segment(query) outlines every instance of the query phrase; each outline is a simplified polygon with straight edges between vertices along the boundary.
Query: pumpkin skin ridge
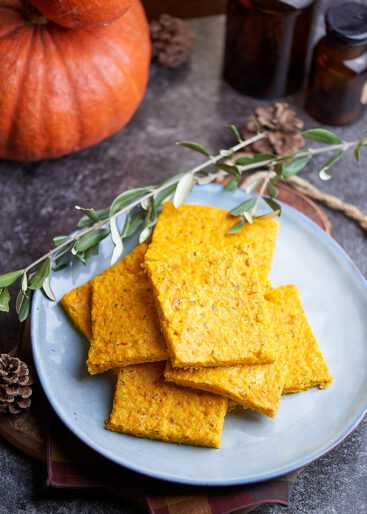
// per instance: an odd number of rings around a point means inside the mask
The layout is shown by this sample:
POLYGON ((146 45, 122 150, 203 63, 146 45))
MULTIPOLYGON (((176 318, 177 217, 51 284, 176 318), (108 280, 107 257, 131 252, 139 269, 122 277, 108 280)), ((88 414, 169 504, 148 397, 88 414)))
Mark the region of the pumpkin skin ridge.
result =
MULTIPOLYGON (((139 103, 142 98, 139 93, 138 88, 136 83, 126 69, 121 65, 123 64, 116 63, 117 68, 129 83, 134 95, 134 100, 139 103)), ((113 48, 109 45, 107 41, 99 37, 94 33, 88 30, 88 34, 100 43, 102 47, 108 49, 112 58, 114 55, 113 48)), ((110 89, 113 96, 115 97, 115 93, 111 87, 103 73, 101 73, 103 80, 110 89)))
MULTIPOLYGON (((30 65, 30 57, 34 36, 34 29, 28 35, 25 31, 25 37, 28 41, 28 46, 26 52, 26 57, 24 60, 23 68, 19 82, 20 84, 18 92, 16 97, 13 102, 11 110, 12 111, 9 117, 10 121, 7 132, 7 137, 4 143, 5 148, 5 152, 11 151, 10 147, 11 147, 12 134, 16 127, 17 120, 16 115, 19 105, 21 101, 21 87, 24 83, 27 77, 27 73, 29 69, 30 65)), ((19 26, 16 30, 21 31, 24 27, 19 26)))
POLYGON ((0 1, 0 27, 3 13, 5 18, 2 34, 0 29, 0 53, 6 61, 6 65, 0 64, 0 117, 7 117, 0 124, 0 158, 31 162, 45 158, 54 158, 89 147, 110 136, 128 123, 142 99, 148 79, 150 59, 150 44, 147 21, 143 9, 138 0, 134 0, 132 5, 123 18, 114 22, 115 28, 103 27, 96 29, 67 29, 50 22, 44 25, 31 25, 24 20, 18 2, 0 1), (79 51, 75 51, 79 36, 83 43, 79 51), (37 38, 37 44, 29 47, 31 36, 37 38), (37 93, 33 103, 30 95, 33 91, 37 93), (35 70, 38 60, 41 68, 35 70), (23 49, 28 43, 28 53, 23 49), (78 77, 79 70, 82 76, 78 77))
MULTIPOLYGON (((118 48, 112 43, 105 38, 105 34, 101 34, 99 30, 98 29, 93 31, 93 35, 94 38, 98 39, 104 43, 109 49, 111 53, 111 55, 117 54, 122 57, 120 58, 125 60, 125 56, 122 54, 121 49, 118 48)), ((149 63, 151 59, 151 54, 150 35, 149 37, 149 63)), ((136 79, 129 73, 132 79, 136 86, 137 86, 136 79)), ((145 84, 148 82, 149 76, 147 76, 145 80, 145 84)), ((147 21, 147 26, 147 30, 149 30, 149 26, 147 21)), ((88 33, 92 32, 90 29, 88 33)), ((139 87, 136 88, 139 90, 139 87)))
MULTIPOLYGON (((53 54, 53 59, 57 58, 61 66, 57 69, 62 71, 62 76, 64 80, 64 87, 67 87, 69 105, 68 114, 68 118, 73 117, 69 126, 68 137, 71 142, 66 142, 67 148, 71 148, 71 152, 78 151, 81 147, 81 143, 83 135, 83 129, 82 114, 80 108, 78 99, 74 89, 74 84, 70 73, 65 61, 63 53, 59 48, 58 44, 53 36, 52 31, 48 30, 49 31, 41 31, 44 39, 48 38, 51 44, 46 45, 46 56, 51 53, 53 54), (73 130, 73 134, 69 133, 73 130)), ((50 130, 56 132, 54 127, 50 130)), ((49 137, 49 132, 45 135, 49 137)), ((56 133, 53 137, 58 137, 56 133)), ((47 146, 50 147, 50 141, 47 146)), ((46 79, 50 79, 48 75, 46 79)))
MULTIPOLYGON (((124 75, 129 81, 134 90, 136 95, 136 99, 139 100, 139 96, 140 97, 136 82, 135 82, 130 73, 128 73, 125 69, 121 67, 121 71, 124 75)), ((115 51, 114 47, 112 46, 103 38, 98 37, 98 35, 89 31, 87 32, 95 39, 96 39, 102 43, 103 43, 106 48, 108 48, 109 52, 113 55, 115 51)))
MULTIPOLYGON (((107 91, 108 89, 112 102, 110 103, 115 103, 116 99, 115 97, 115 93, 111 87, 103 73, 98 67, 98 66, 94 61, 92 57, 92 64, 97 74, 98 74, 99 80, 104 86, 107 91)), ((86 34, 90 35, 90 31, 86 30, 86 34)), ((108 135, 107 135, 103 137, 108 137, 108 135)))
MULTIPOLYGON (((113 109, 109 109, 110 105, 115 104, 116 100, 115 96, 116 92, 111 87, 107 79, 100 70, 95 62, 96 55, 98 55, 98 52, 94 52, 89 63, 89 71, 91 71, 91 66, 94 66, 92 71, 96 71, 100 82, 108 93, 111 99, 107 107, 103 105, 103 109, 110 110, 113 116, 113 109)), ((67 68, 69 78, 72 86, 75 86, 76 75, 79 75, 75 70, 71 74, 67 68)), ((122 76, 126 77, 126 73, 121 66, 121 62, 111 64, 118 69, 122 76)), ((89 51, 89 46, 86 41, 84 41, 79 43, 79 47, 81 51, 85 50, 89 51)), ((74 94, 78 106, 82 105, 82 101, 78 97, 77 89, 73 87, 74 94)), ((105 54, 106 45, 106 41, 101 41, 97 39, 101 49, 103 50, 103 54, 105 54)), ((83 30, 83 36, 89 36, 94 35, 92 30, 83 30)), ((99 137, 103 139, 112 134, 105 132, 99 137)), ((71 32, 71 37, 77 38, 76 30, 71 32)), ((85 133, 83 123, 81 129, 83 137, 85 133)), ((134 101, 136 102, 141 98, 134 95, 134 101)), ((136 86, 133 81, 134 89, 135 92, 136 86)), ((54 38, 54 42, 57 46, 58 44, 54 38)), ((112 58, 115 54, 111 54, 112 58)), ((79 112, 83 112, 81 108, 79 112)), ((115 126, 114 132, 117 130, 115 126)), ((84 140, 82 136, 80 140, 84 140)), ((75 148, 76 152, 79 148, 75 148)), ((132 116, 132 112, 129 116, 132 116)), ((85 147, 83 143, 82 147, 85 147)), ((63 29, 67 31, 68 29, 63 29)))
MULTIPOLYGON (((49 141, 49 134, 46 128, 39 123, 38 125, 41 130, 36 131, 42 135, 37 139, 42 139, 41 148, 42 146, 41 153, 42 154, 46 153, 46 149, 50 147, 50 143, 52 146, 52 141, 49 141)), ((36 32, 43 35, 47 34, 50 38, 52 40, 51 34, 49 30, 46 31, 42 30, 41 26, 36 25, 32 25, 30 28, 32 29, 33 40, 36 32)), ((13 137, 13 132, 17 127, 16 123, 15 123, 13 129, 9 134, 8 143, 6 149, 12 151, 11 144, 13 137)), ((72 148, 67 153, 78 151, 80 147, 74 144, 72 148)), ((29 71, 30 66, 32 62, 32 58, 28 59, 26 63, 29 71)), ((35 114, 34 119, 40 118, 41 117, 36 115, 42 110, 38 108, 35 114)), ((68 71, 66 66, 63 66, 66 72, 65 76, 69 79, 68 71)), ((70 84, 70 91, 74 92, 73 84, 70 84)), ((59 53, 60 61, 63 62, 62 53, 59 53)), ((82 120, 81 115, 75 119, 82 120)), ((45 70, 44 79, 47 75, 47 70, 45 70)), ((36 158, 31 160, 40 160, 37 156, 36 158)), ((45 94, 41 96, 45 99, 45 94)), ((16 118, 15 122, 19 122, 16 118)), ((43 48, 44 55, 45 53, 43 48)), ((25 159, 29 160, 28 158, 25 159)))
POLYGON ((56 40, 53 36, 52 31, 47 31, 48 36, 52 42, 59 56, 60 62, 62 63, 65 76, 71 92, 72 103, 74 106, 74 112, 78 113, 77 119, 79 128, 75 131, 78 133, 77 143, 74 143, 74 147, 72 152, 78 151, 82 148, 82 144, 84 133, 84 127, 82 119, 82 112, 80 102, 78 97, 75 91, 75 83, 71 73, 65 61, 63 53, 60 49, 58 44, 56 40))

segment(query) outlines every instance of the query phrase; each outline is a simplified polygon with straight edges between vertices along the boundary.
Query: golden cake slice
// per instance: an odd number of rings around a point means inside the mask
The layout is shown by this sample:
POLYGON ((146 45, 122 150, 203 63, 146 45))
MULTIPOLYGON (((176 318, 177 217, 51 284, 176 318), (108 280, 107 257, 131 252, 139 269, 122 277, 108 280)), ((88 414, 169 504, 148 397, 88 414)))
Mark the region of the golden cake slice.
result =
POLYGON ((279 287, 270 293, 266 295, 266 299, 278 306, 278 323, 286 328, 287 337, 285 339, 285 359, 286 371, 284 388, 283 393, 297 392, 311 388, 316 386, 323 389, 329 386, 333 379, 330 374, 316 340, 306 318, 298 293, 297 287, 293 285, 279 287))
POLYGON ((202 251, 192 251, 158 261, 146 261, 145 265, 154 290, 162 330, 165 336, 170 353, 171 360, 174 367, 194 367, 227 365, 273 361, 275 357, 275 343, 272 335, 266 303, 263 297, 255 263, 244 244, 227 248, 223 251, 210 250, 202 251))
POLYGON ((226 396, 244 407, 250 408, 273 418, 277 411, 282 393, 299 391, 316 386, 324 388, 331 384, 332 378, 329 373, 315 339, 305 317, 296 287, 290 285, 278 287, 266 295, 270 311, 273 331, 278 347, 278 355, 274 363, 228 367, 207 368, 186 370, 175 368, 168 362, 165 372, 166 380, 185 386, 201 389, 226 396))
POLYGON ((76 327, 90 340, 92 336, 91 315, 91 305, 92 287, 90 282, 87 283, 75 288, 63 296, 60 302, 62 306, 73 322, 76 327))
MULTIPOLYGON (((87 364, 91 374, 99 373, 109 369, 138 362, 156 361, 165 359, 168 355, 165 342, 159 328, 150 284, 146 275, 142 270, 141 266, 148 243, 143 243, 138 246, 128 255, 113 267, 109 268, 96 278, 64 295, 60 302, 77 327, 92 341, 87 364), (91 317, 92 305, 92 289, 95 281, 97 281, 97 289, 102 290, 99 283, 101 279, 106 281, 106 287, 110 283, 115 295, 111 298, 105 286, 103 293, 107 301, 102 298, 103 309, 110 308, 110 317, 114 308, 112 336, 114 332, 117 338, 114 345, 111 341, 110 329, 102 338, 92 338, 92 321, 91 317), (129 309, 137 307, 138 316, 145 318, 141 324, 137 317, 136 322, 132 320, 133 315, 124 311, 120 313, 118 309, 111 304, 119 295, 118 289, 123 282, 130 292, 125 294, 125 306, 129 304, 129 309), (116 325, 121 322, 121 316, 118 320, 114 315, 123 316, 124 312, 129 332, 132 337, 127 344, 125 340, 121 342, 120 337, 116 332, 116 325), (134 322, 139 328, 134 327, 134 322)), ((97 331, 101 325, 97 321, 97 331)), ((117 332, 122 330, 121 325, 117 332)), ((126 307, 120 306, 120 310, 126 307)))
POLYGON ((93 335, 87 363, 89 367, 97 366, 106 369, 140 363, 167 360, 168 352, 165 340, 161 332, 151 285, 145 272, 134 273, 124 273, 109 275, 101 275, 93 280, 92 309, 92 331, 93 335))
POLYGON ((203 390, 227 397, 232 401, 234 406, 239 404, 245 408, 249 408, 270 417, 274 417, 278 409, 284 385, 285 375, 284 367, 276 362, 264 364, 206 368, 186 370, 172 367, 171 363, 167 362, 165 373, 165 380, 181 385, 203 390))
POLYGON ((145 260, 164 260, 173 254, 183 253, 192 249, 197 249, 201 246, 219 249, 241 243, 248 244, 258 267, 260 282, 264 284, 268 276, 271 266, 279 223, 273 219, 263 220, 255 220, 253 224, 247 223, 242 230, 232 235, 227 232, 238 220, 222 209, 212 207, 196 205, 183 205, 176 209, 172 202, 165 202, 152 236, 152 241, 145 256, 145 260))
POLYGON ((184 388, 165 382, 163 374, 165 362, 129 366, 119 371, 112 412, 109 420, 106 424, 107 429, 146 438, 155 439, 181 444, 187 444, 208 447, 219 448, 224 421, 228 406, 228 402, 225 398, 205 392, 184 388))
POLYGON ((244 408, 248 408, 273 418, 277 412, 284 386, 286 369, 284 363, 284 349, 287 336, 287 327, 278 322, 278 312, 279 308, 277 304, 269 302, 268 306, 271 315, 274 338, 277 350, 276 360, 272 363, 260 364, 251 364, 239 366, 217 367, 186 370, 172 367, 171 363, 167 363, 165 371, 165 379, 181 385, 204 390, 227 397, 244 408))
MULTIPOLYGON (((92 336, 91 313, 92 283, 94 279, 87 283, 75 288, 63 296, 60 302, 62 306, 78 329, 90 340, 92 336)), ((141 266, 149 243, 147 242, 139 245, 129 254, 115 265, 105 270, 100 276, 107 276, 124 273, 136 273, 142 270, 141 266)))

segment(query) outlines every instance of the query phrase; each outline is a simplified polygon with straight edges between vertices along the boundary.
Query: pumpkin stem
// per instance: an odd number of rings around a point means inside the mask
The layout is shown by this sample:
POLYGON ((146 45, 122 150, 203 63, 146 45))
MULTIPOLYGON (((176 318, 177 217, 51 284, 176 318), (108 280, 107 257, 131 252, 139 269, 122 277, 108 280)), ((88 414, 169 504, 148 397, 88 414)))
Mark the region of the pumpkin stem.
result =
POLYGON ((24 3, 23 15, 27 22, 28 23, 32 25, 35 24, 47 24, 50 20, 42 14, 31 4, 29 0, 25 0, 24 3))

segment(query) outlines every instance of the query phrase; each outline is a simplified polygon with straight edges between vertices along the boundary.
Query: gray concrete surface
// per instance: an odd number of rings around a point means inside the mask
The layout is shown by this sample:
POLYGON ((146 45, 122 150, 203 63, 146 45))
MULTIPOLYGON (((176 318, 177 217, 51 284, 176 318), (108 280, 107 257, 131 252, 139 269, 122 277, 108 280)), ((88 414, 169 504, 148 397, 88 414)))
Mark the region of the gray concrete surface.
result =
MULTIPOLYGON (((23 165, 9 162, 0 162, 1 191, 0 218, 2 223, 0 251, 0 272, 21 268, 49 249, 53 235, 72 232, 78 219, 74 204, 103 208, 109 204, 118 191, 146 184, 156 183, 177 172, 186 170, 198 162, 198 156, 174 145, 177 140, 197 140, 213 151, 230 143, 232 138, 223 127, 231 122, 242 128, 256 105, 269 103, 247 98, 233 91, 220 79, 223 41, 223 17, 214 17, 190 22, 196 33, 196 51, 189 64, 176 71, 152 68, 148 91, 142 104, 129 125, 119 133, 93 148, 58 160, 23 165)), ((289 513, 357 514, 367 511, 367 422, 366 418, 360 425, 341 445, 306 469, 296 482, 289 513)), ((46 468, 0 440, 0 513, 24 512, 57 513, 134 513, 140 511, 110 493, 54 490, 45 487, 46 468)), ((367 148, 358 167, 350 154, 335 166, 332 180, 321 184, 316 172, 325 159, 319 156, 302 174, 322 189, 358 206, 367 212, 367 148)), ((353 223, 340 214, 328 211, 335 237, 363 272, 367 276, 367 236, 353 223)), ((8 351, 13 345, 20 330, 16 315, 0 314, 0 351, 8 351)), ((357 139, 367 124, 365 117, 354 125, 336 131, 346 140, 357 139)), ((303 111, 301 94, 288 99, 309 128, 317 125, 303 111)), ((284 507, 269 505, 260 507, 256 512, 264 514, 285 512, 284 507)))

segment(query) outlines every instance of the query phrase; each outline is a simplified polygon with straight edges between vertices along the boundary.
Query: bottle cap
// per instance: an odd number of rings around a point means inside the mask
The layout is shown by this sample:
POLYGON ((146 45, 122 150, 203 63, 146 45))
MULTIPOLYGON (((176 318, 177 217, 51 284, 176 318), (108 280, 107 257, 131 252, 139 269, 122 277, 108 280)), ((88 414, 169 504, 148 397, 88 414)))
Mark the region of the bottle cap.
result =
POLYGON ((346 2, 330 7, 327 11, 325 19, 328 34, 329 34, 338 39, 353 44, 360 44, 367 41, 367 7, 361 4, 354 2, 346 2))

